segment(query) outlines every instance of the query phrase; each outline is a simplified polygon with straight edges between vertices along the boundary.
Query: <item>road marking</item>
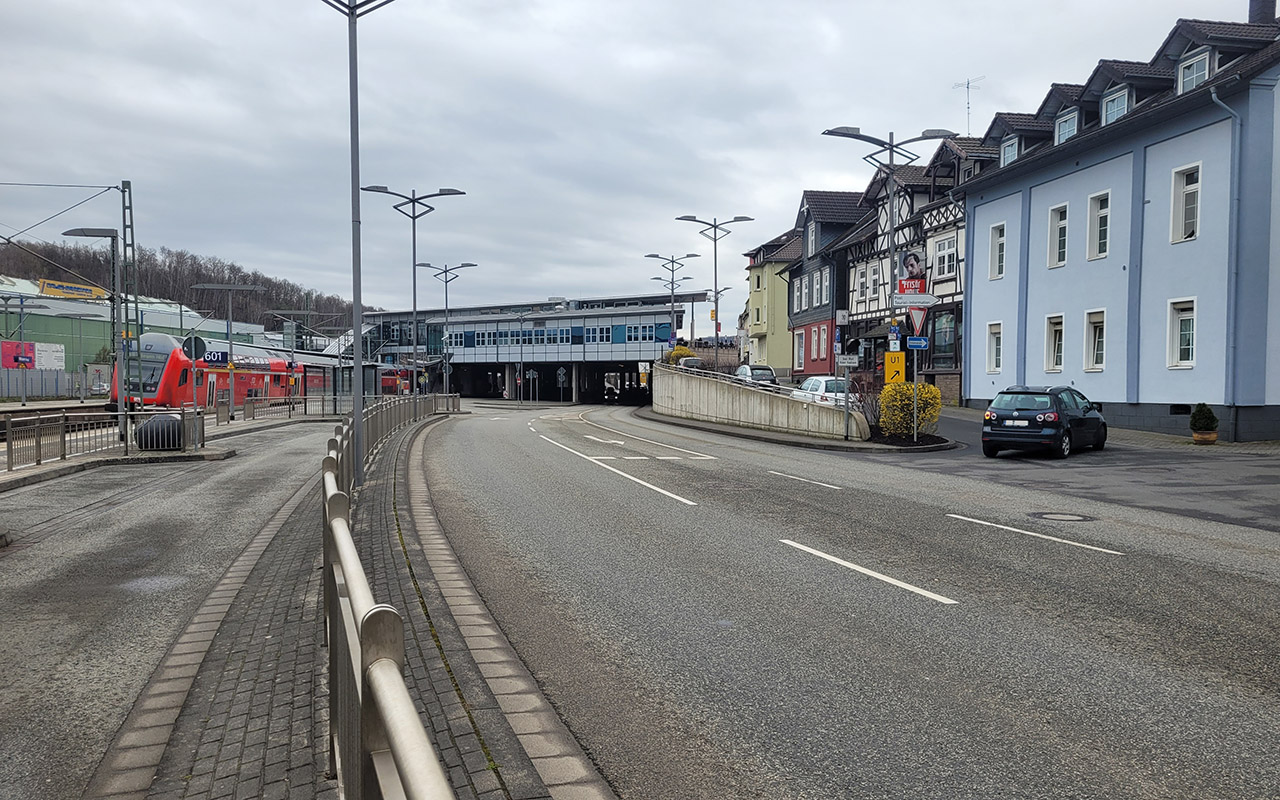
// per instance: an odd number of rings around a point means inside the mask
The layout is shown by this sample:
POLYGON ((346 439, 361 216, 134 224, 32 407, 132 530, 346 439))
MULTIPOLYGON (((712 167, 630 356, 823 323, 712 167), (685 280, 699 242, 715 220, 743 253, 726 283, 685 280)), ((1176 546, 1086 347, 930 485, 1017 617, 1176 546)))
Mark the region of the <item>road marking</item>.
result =
POLYGON ((844 488, 811 480, 774 471, 768 470, 769 474, 771 474, 795 480, 838 490, 844 488))
POLYGON ((580 412, 579 417, 587 424, 616 434, 680 452, 685 453, 689 455, 690 460, 717 460, 717 457, 688 450, 619 431, 599 424, 586 419, 582 416, 588 412, 580 412))
POLYGON ((584 438, 601 443, 619 445, 624 445, 625 443, 619 440, 607 440, 591 435, 584 435, 584 438))
POLYGON ((655 456, 654 458, 657 460, 681 460, 684 458, 681 456, 655 456))
POLYGON ((489 419, 496 421, 499 420, 506 420, 509 418, 507 417, 493 417, 489 419))
POLYGON ((623 459, 626 460, 649 460, 649 457, 645 456, 624 456, 623 459))
POLYGON ((587 457, 593 460, 616 460, 616 456, 589 456, 587 457))
POLYGON ((1056 537, 1024 530, 954 514, 946 514, 949 517, 978 524, 993 527, 1017 533, 1053 541, 1069 545, 1121 556, 1126 555, 1125 553, 1094 546, 1068 540, 1056 537))
POLYGON ((638 484, 690 506, 697 506, 697 503, 641 480, 609 465, 603 464, 597 460, 553 440, 541 434, 539 437, 550 443, 601 467, 638 484))
POLYGON ((884 575, 809 547, 797 543, 791 540, 784 539, 778 541, 793 547, 863 574, 921 595, 944 604, 957 604, 957 601, 884 575))

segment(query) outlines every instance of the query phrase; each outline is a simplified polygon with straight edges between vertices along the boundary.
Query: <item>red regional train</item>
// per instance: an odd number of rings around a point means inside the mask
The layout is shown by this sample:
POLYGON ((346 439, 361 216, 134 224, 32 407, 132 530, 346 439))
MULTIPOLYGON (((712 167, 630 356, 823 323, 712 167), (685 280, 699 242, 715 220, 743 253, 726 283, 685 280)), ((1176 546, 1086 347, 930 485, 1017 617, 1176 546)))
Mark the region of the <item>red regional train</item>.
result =
MULTIPOLYGON (((298 396, 322 396, 333 384, 334 358, 310 353, 291 357, 289 352, 237 343, 234 349, 234 361, 229 365, 225 341, 206 340, 207 350, 204 357, 196 360, 194 401, 204 408, 212 407, 216 402, 227 402, 232 396, 232 375, 234 371, 234 404, 240 406, 247 399, 287 398, 291 392, 298 396)), ((125 376, 128 405, 167 408, 193 407, 193 388, 190 381, 192 361, 182 352, 182 339, 163 333, 144 333, 140 338, 141 381, 136 371, 138 360, 131 358, 125 376)), ((108 410, 116 410, 118 384, 113 370, 108 410)))

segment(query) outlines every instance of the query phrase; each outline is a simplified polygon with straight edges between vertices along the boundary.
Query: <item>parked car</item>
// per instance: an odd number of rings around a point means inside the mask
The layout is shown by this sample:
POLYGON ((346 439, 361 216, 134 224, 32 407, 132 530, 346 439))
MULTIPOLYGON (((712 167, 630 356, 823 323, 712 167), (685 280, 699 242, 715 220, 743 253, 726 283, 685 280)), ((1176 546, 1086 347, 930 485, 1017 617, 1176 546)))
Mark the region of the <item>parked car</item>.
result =
POLYGON ((805 379, 790 395, 794 399, 843 407, 846 388, 845 379, 829 376, 813 376, 805 379))
POLYGON ((105 382, 95 382, 90 389, 90 393, 96 395, 104 395, 109 393, 111 388, 109 384, 105 382))
POLYGON ((1099 403, 1093 403, 1077 390, 1068 386, 1011 386, 996 395, 984 415, 982 434, 982 446, 985 457, 995 457, 1003 449, 1030 450, 1048 448, 1056 458, 1066 458, 1075 449, 1088 445, 1098 450, 1104 449, 1107 437, 1107 427, 1099 403))
POLYGON ((678 364, 679 367, 693 369, 701 369, 703 364, 701 357, 684 357, 679 359, 678 364))
POLYGON ((778 384, 778 380, 774 371, 771 366, 759 364, 753 365, 742 365, 738 367, 734 374, 735 379, 747 382, 778 384))

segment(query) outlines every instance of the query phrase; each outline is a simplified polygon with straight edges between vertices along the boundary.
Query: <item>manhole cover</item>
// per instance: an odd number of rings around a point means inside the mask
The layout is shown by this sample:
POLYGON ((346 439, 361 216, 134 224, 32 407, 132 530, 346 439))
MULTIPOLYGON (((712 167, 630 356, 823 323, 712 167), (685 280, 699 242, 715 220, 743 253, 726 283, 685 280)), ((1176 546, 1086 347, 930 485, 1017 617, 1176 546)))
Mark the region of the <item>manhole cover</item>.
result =
POLYGON ((1095 518, 1084 515, 1062 512, 1034 512, 1027 515, 1033 518, 1052 521, 1071 522, 1079 522, 1094 521, 1095 518))

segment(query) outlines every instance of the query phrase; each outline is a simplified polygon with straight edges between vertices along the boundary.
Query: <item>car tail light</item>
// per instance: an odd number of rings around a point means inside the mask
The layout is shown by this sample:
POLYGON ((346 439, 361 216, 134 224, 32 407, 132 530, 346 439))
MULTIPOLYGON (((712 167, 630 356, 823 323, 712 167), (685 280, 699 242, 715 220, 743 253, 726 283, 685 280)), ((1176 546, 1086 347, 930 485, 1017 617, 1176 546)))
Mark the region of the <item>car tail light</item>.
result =
POLYGON ((1042 414, 1038 414, 1036 418, 1037 422, 1056 422, 1058 419, 1058 414, 1055 412, 1049 412, 1042 414))
POLYGON ((994 420, 998 418, 995 412, 989 411, 984 412, 984 420, 994 420))

